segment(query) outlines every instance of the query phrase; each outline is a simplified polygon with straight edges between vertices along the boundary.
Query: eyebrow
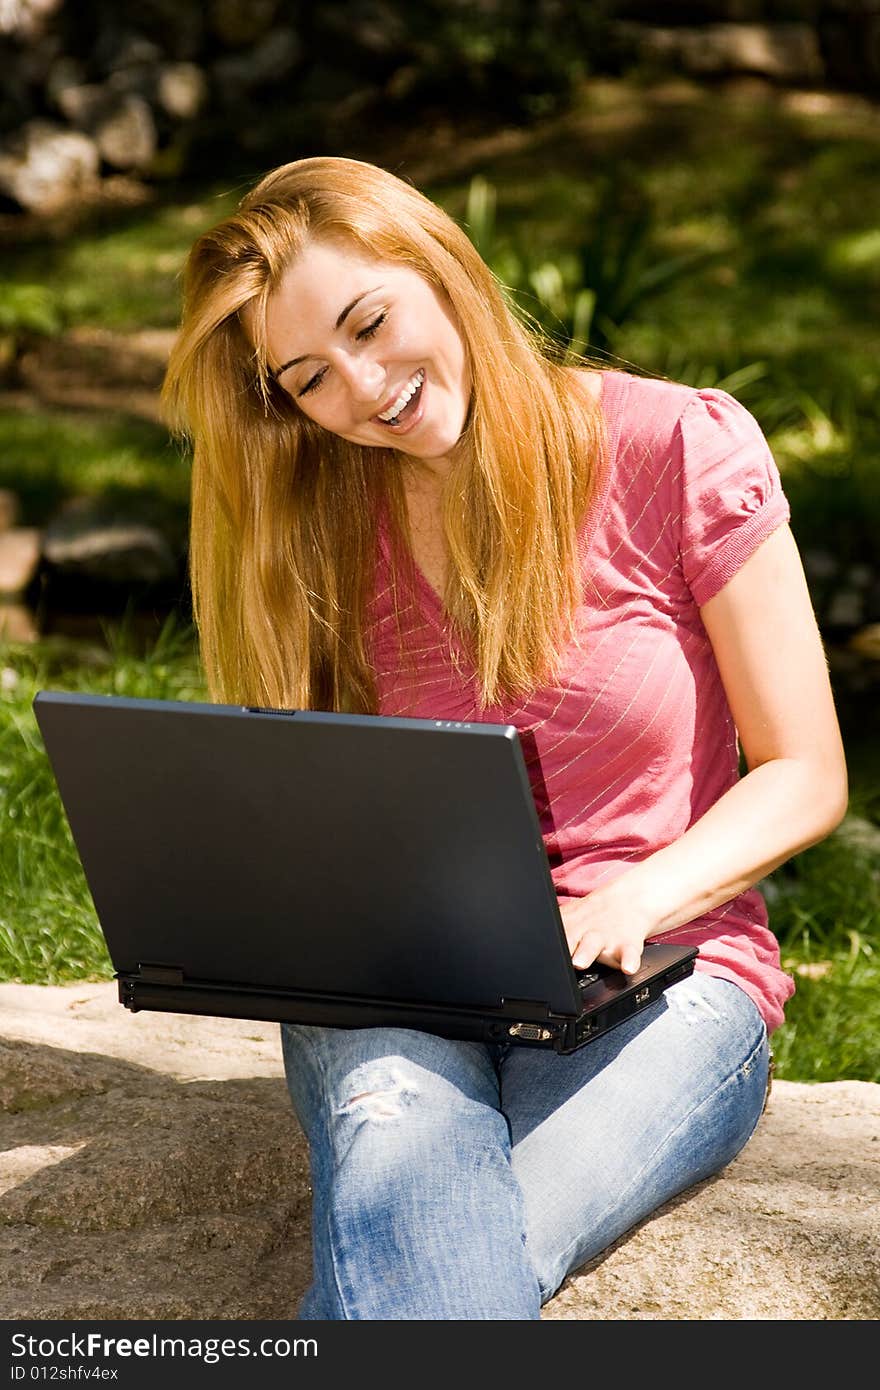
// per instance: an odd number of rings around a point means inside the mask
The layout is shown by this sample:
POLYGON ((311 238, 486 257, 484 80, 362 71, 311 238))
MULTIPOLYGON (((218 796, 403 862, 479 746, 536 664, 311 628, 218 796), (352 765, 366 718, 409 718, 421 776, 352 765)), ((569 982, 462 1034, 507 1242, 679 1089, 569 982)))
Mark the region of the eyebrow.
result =
MULTIPOLYGON (((383 287, 377 286, 362 293, 353 299, 339 314, 335 323, 335 330, 341 328, 349 315, 363 299, 383 287)), ((307 354, 289 360, 269 373, 271 379, 277 381, 280 376, 291 367, 299 364, 314 355, 307 354)))

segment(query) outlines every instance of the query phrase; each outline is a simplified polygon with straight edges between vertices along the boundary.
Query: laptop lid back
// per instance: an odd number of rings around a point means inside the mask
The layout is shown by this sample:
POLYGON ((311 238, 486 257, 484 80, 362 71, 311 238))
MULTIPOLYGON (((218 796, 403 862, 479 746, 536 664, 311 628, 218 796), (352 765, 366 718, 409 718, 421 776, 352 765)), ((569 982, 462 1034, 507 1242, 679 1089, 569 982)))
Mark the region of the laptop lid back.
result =
POLYGON ((42 691, 34 708, 115 970, 127 974, 145 963, 182 969, 187 979, 492 1008, 506 999, 537 1000, 559 1013, 578 1014, 580 1003, 517 731, 511 726, 304 712, 257 711, 227 706, 42 691))

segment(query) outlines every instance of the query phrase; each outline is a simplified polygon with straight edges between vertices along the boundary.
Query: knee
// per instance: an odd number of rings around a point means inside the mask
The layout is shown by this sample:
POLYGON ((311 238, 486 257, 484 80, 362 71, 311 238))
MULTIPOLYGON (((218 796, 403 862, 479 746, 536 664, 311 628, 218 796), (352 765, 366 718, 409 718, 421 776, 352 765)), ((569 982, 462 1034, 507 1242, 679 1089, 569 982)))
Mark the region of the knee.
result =
POLYGON ((310 1143, 314 1196, 321 1207, 328 1203, 351 1210, 381 1206, 393 1188, 399 1200, 438 1202, 437 1194, 451 1186, 455 1191, 472 1187, 477 1173, 493 1172, 497 1163, 509 1164, 509 1132, 506 1119, 499 1113, 497 1076, 487 1050, 469 1043, 453 1044, 428 1036, 396 1030, 335 1031, 291 1027, 283 1034, 288 1084, 298 1117, 310 1143))
POLYGON ((466 1094, 444 1077, 417 1065, 406 1057, 389 1056, 365 1062, 349 1072, 330 1098, 332 1121, 343 1146, 360 1138, 394 1151, 404 1151, 412 1145, 430 1154, 430 1146, 464 1135, 496 1135, 499 1125, 506 1130, 497 1111, 466 1094))
POLYGON ((333 1099, 330 1118, 336 1156, 335 1183, 342 1189, 357 1192, 359 1202, 386 1197, 390 1189, 395 1189, 398 1201, 407 1190, 417 1191, 424 1200, 434 1190, 455 1188, 466 1175, 482 1171, 494 1156, 506 1164, 510 1145, 506 1122, 497 1110, 462 1093, 445 1079, 419 1067, 402 1057, 388 1057, 365 1063, 351 1071, 333 1099))
POLYGON ((401 1120, 419 1101, 423 1086, 414 1069, 402 1059, 390 1058, 362 1065, 349 1075, 345 1091, 336 1108, 336 1115, 341 1118, 348 1118, 359 1124, 380 1124, 401 1120))
POLYGON ((425 1088, 425 1070, 394 1045, 394 1035, 385 1030, 335 1030, 314 1026, 282 1025, 282 1048, 288 1089, 298 1117, 310 1141, 320 1143, 327 1137, 328 1121, 331 1137, 361 1123, 399 1119, 425 1088))

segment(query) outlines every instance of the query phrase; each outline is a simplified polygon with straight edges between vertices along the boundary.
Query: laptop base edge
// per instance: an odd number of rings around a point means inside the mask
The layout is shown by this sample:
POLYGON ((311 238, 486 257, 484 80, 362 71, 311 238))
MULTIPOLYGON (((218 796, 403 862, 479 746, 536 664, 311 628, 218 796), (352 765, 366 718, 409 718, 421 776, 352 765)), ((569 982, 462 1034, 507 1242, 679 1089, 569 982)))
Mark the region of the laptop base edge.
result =
POLYGON ((345 1001, 295 997, 270 992, 151 981, 136 975, 117 974, 119 1000, 130 1012, 155 1011, 259 1021, 348 1028, 399 1027, 459 1040, 546 1048, 562 1054, 572 1053, 660 1000, 666 985, 692 972, 692 959, 671 970, 658 988, 622 995, 601 1008, 576 1019, 550 1014, 545 1020, 487 1017, 485 1013, 440 1009, 381 1001, 345 1001))

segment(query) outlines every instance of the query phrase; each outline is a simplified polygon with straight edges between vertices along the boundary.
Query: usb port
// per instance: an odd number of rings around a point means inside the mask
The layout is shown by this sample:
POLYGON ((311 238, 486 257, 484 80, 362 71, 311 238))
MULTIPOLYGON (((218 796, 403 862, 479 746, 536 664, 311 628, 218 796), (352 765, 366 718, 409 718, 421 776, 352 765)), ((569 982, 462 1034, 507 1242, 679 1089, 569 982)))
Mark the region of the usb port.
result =
POLYGON ((650 1000, 650 989, 648 985, 635 992, 635 1001, 638 1006, 646 1003, 650 1000))

